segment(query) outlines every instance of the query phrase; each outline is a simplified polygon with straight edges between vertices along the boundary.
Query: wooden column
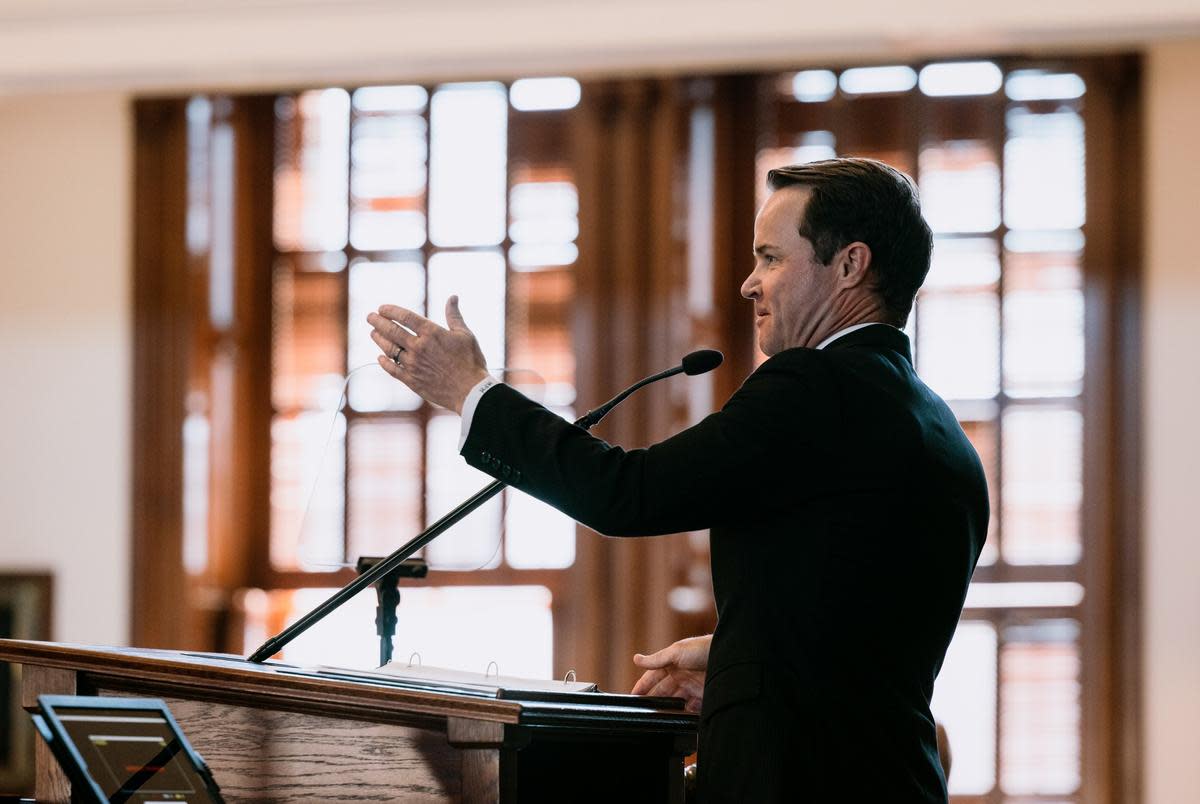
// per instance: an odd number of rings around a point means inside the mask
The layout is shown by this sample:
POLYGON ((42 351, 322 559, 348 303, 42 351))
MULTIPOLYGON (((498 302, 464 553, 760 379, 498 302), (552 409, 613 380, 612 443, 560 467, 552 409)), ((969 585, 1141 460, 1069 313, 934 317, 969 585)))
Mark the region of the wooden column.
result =
MULTIPOLYGON (((585 86, 575 137, 580 205, 580 234, 574 333, 580 407, 592 407, 643 376, 673 365, 690 347, 690 330, 681 300, 686 288, 685 246, 678 220, 681 199, 677 198, 686 151, 685 100, 678 81, 665 79, 593 82, 585 86)), ((605 541, 584 530, 579 541, 580 601, 573 624, 577 632, 596 635, 579 649, 578 670, 611 690, 627 690, 636 677, 631 654, 656 648, 670 634, 667 596, 672 580, 666 569, 673 539, 605 541)), ((668 382, 640 391, 594 431, 599 437, 628 448, 648 445, 671 434, 683 424, 685 397, 668 382)))
POLYGON ((1086 539, 1083 665, 1082 738, 1082 802, 1136 802, 1142 799, 1141 655, 1140 624, 1140 451, 1141 416, 1139 370, 1141 355, 1140 325, 1142 232, 1140 59, 1132 55, 1088 60, 1080 71, 1089 89, 1084 103, 1087 210, 1084 255, 1085 298, 1084 473, 1083 533, 1086 539))
POLYGON ((135 210, 133 366, 132 601, 131 641, 147 647, 178 646, 190 630, 182 552, 183 492, 183 430, 187 371, 188 279, 185 239, 187 175, 187 122, 185 100, 149 100, 136 102, 135 210))

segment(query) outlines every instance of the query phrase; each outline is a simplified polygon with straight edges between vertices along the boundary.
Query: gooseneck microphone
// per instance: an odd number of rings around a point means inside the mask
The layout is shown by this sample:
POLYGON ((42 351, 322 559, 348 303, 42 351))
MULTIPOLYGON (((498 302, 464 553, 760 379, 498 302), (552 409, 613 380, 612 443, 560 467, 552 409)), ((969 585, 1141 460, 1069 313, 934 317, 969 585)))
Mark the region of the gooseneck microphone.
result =
POLYGON ((718 367, 723 361, 723 354, 718 350, 706 349, 692 352, 682 359, 681 364, 643 379, 623 391, 602 405, 590 411, 576 421, 576 425, 588 430, 600 421, 617 405, 634 392, 648 384, 682 373, 693 376, 705 373, 718 367))
MULTIPOLYGON (((251 662, 262 663, 307 630, 361 591, 396 569, 406 560, 504 488, 506 484, 498 479, 480 490, 400 548, 351 581, 279 634, 270 638, 247 658, 251 662)), ((714 350, 699 350, 686 355, 679 365, 648 377, 634 384, 601 406, 580 417, 574 424, 588 430, 597 423, 620 402, 645 385, 682 373, 693 376, 708 372, 720 365, 723 360, 721 352, 714 350)))

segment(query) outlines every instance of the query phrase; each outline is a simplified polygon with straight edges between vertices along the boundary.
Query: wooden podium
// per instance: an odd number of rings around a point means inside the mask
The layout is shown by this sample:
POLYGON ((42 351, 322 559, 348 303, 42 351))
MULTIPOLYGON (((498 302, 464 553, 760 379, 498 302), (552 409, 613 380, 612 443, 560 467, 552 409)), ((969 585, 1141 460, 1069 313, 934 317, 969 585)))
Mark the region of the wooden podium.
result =
MULTIPOLYGON (((255 665, 236 658, 174 651, 99 647, 0 639, 0 659, 23 666, 23 704, 29 708, 40 694, 113 695, 164 698, 195 748, 207 760, 228 801, 288 801, 517 802, 542 801, 683 802, 683 760, 696 746, 696 717, 683 711, 648 707, 620 696, 586 693, 561 701, 501 700, 364 680, 338 679, 277 663, 255 665)), ((69 802, 69 785, 46 746, 38 742, 36 800, 69 802)))

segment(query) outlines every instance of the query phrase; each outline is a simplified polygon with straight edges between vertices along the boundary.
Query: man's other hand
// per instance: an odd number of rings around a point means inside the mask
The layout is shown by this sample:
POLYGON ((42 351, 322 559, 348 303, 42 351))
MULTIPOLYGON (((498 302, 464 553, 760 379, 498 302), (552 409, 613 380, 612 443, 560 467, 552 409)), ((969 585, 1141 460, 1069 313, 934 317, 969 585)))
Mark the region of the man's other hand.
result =
POLYGON ((681 697, 685 699, 687 711, 700 712, 703 695, 707 664, 712 635, 682 639, 650 655, 636 654, 633 658, 634 663, 645 671, 631 690, 633 694, 642 695, 681 697))
POLYGON ((399 380, 428 402, 461 413, 464 400, 471 389, 487 375, 486 362, 475 337, 466 325, 458 307, 458 296, 450 296, 445 311, 448 328, 443 328, 407 308, 385 304, 366 318, 373 328, 371 336, 383 353, 377 358, 379 363, 390 375, 399 380))

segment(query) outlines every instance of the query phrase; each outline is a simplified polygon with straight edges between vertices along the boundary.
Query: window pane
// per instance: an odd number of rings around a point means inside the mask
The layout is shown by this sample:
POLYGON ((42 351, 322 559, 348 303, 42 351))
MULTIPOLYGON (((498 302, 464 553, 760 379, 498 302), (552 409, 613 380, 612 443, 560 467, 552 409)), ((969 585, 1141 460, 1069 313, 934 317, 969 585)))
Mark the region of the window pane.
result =
POLYGON ((405 589, 402 594, 395 655, 397 660, 407 662, 412 653, 419 653, 421 664, 486 673, 490 662, 495 661, 500 674, 545 679, 562 676, 553 669, 553 622, 550 590, 540 586, 453 587, 405 589))
POLYGON ((550 506, 520 491, 508 491, 507 496, 507 505, 505 513, 505 546, 507 564, 516 568, 565 568, 574 564, 576 530, 574 521, 550 506))
MULTIPOLYGON (((482 676, 494 660, 503 675, 548 679, 554 677, 552 660, 553 628, 550 591, 540 586, 440 587, 402 587, 394 654, 396 663, 406 663, 415 652, 423 665, 479 672, 482 676)), ((283 649, 283 660, 302 666, 328 665, 369 670, 378 664, 379 643, 374 624, 376 601, 374 593, 364 591, 283 649)), ((271 593, 282 600, 288 626, 330 596, 332 589, 319 588, 271 593)), ((248 639, 246 644, 259 644, 257 639, 248 639)))
POLYGON ((503 85, 496 83, 445 85, 434 94, 431 107, 430 222, 431 241, 440 246, 495 245, 504 240, 508 101, 503 85))
POLYGON ((458 294, 460 310, 467 324, 476 336, 490 369, 505 366, 505 265, 503 257, 498 252, 443 252, 435 254, 430 260, 428 283, 428 317, 443 325, 445 305, 450 295, 458 294))
POLYGON ((994 788, 995 778, 997 634, 991 623, 963 621, 959 624, 936 682, 931 707, 935 719, 945 727, 953 758, 953 769, 949 780, 951 794, 985 794, 994 788))
POLYGON ((560 243, 517 243, 511 246, 509 253, 509 264, 516 270, 525 270, 533 268, 572 265, 578 259, 578 247, 572 242, 562 242, 560 243))
POLYGON ((412 109, 416 97, 409 97, 403 90, 414 89, 424 92, 420 87, 372 87, 355 92, 356 115, 353 126, 353 145, 351 151, 351 188, 353 193, 350 226, 352 244, 360 250, 419 249, 425 241, 425 201, 427 142, 427 124, 421 113, 424 103, 412 109), (395 94, 396 108, 388 108, 385 90, 402 90, 395 94), (365 103, 360 103, 360 95, 372 92, 365 103), (372 111, 358 111, 364 104, 372 111))
POLYGON ((428 101, 428 93, 423 87, 416 85, 392 85, 386 86, 363 87, 354 92, 352 101, 354 113, 361 114, 381 113, 388 114, 406 113, 420 114, 425 108, 428 101))
POLYGON ((821 102, 831 99, 837 91, 838 79, 832 71, 824 70, 808 70, 797 72, 793 77, 791 84, 792 93, 796 100, 803 102, 821 102))
POLYGON ((209 318, 213 327, 219 330, 228 330, 233 327, 234 315, 235 277, 235 147, 233 127, 223 121, 212 128, 209 143, 209 176, 208 261, 208 302, 209 318))
POLYGON ((936 238, 929 272, 922 288, 928 290, 959 288, 986 288, 995 287, 1001 272, 997 243, 989 238, 936 238))
POLYGON ((771 191, 767 186, 767 176, 770 170, 791 165, 807 163, 836 157, 836 139, 831 131, 810 131, 800 133, 795 136, 793 146, 764 149, 758 152, 756 159, 756 178, 755 183, 758 206, 763 204, 771 191))
POLYGON ((1032 408, 1010 407, 1004 414, 1002 423, 1003 455, 1002 463, 1003 535, 1002 552, 1006 561, 1016 564, 1069 563, 1079 560, 1081 549, 1079 532, 1080 524, 1082 437, 1082 416, 1074 410, 1058 408, 1032 408))
POLYGON ((277 248, 281 250, 310 251, 335 250, 345 247, 347 232, 347 193, 349 141, 349 95, 342 89, 328 89, 301 93, 295 97, 281 97, 276 105, 277 128, 274 229, 277 248))
POLYGON ((999 305, 995 293, 952 292, 921 293, 917 309, 918 319, 917 369, 924 380, 933 390, 945 399, 976 399, 994 397, 999 390, 999 305))
POLYGON ((319 571, 332 569, 343 561, 344 470, 345 462, 345 419, 341 414, 312 412, 274 418, 271 430, 271 536, 270 553, 272 566, 282 569, 306 568, 319 571))
MULTIPOLYGON (((575 561, 576 533, 575 522, 552 507, 522 492, 511 490, 505 492, 506 497, 504 541, 507 565, 517 568, 563 568, 571 566, 575 561)), ((568 421, 575 421, 574 410, 566 407, 550 407, 556 414, 568 421)), ((528 395, 531 389, 519 389, 528 395)))
POLYGON ((1078 624, 1068 619, 1005 628, 1005 645, 1001 652, 1001 782, 1004 792, 1012 794, 1062 794, 1075 792, 1080 783, 1080 666, 1078 646, 1078 624))
POLYGON ((344 380, 345 354, 343 319, 343 277, 339 274, 295 270, 294 260, 282 259, 274 270, 272 346, 272 401, 277 410, 294 410, 298 408, 333 409, 339 399, 344 380))
POLYGON ((836 141, 832 132, 826 131, 810 131, 797 136, 794 147, 790 151, 790 155, 786 164, 801 164, 828 159, 836 157, 836 141))
POLYGON ((871 67, 850 69, 843 72, 840 78, 841 89, 848 94, 868 94, 902 92, 912 89, 917 84, 917 75, 912 68, 905 66, 888 66, 884 67, 871 67))
POLYGON ((990 232, 1000 224, 1000 172, 996 157, 987 143, 974 141, 952 141, 923 149, 920 154, 920 185, 922 212, 934 232, 990 232))
POLYGON ((543 78, 521 79, 513 82, 510 90, 511 106, 520 111, 540 111, 570 109, 578 105, 581 95, 581 88, 578 80, 567 77, 547 77, 543 78))
POLYGON ((513 168, 511 179, 509 236, 513 243, 509 251, 509 263, 517 270, 574 264, 578 253, 574 241, 578 234, 578 195, 571 169, 560 165, 524 165, 513 168))
POLYGON ((349 435, 349 562, 354 562, 361 556, 386 556, 421 531, 421 493, 422 449, 420 424, 414 421, 380 421, 358 420, 351 425, 349 435))
POLYGON ((350 266, 348 325, 348 364, 354 372, 349 381, 349 403, 358 411, 415 410, 422 403, 418 396, 379 367, 376 358, 381 352, 370 336, 371 329, 365 317, 384 303, 399 305, 424 314, 424 270, 418 262, 369 262, 361 259, 350 266))
POLYGON ((996 92, 1003 84, 1003 76, 999 67, 992 62, 983 61, 979 62, 955 62, 926 65, 919 74, 919 85, 922 92, 930 96, 988 95, 996 92))
POLYGON ((1004 150, 1005 185, 1004 200, 1004 220, 1010 229, 1077 229, 1083 226, 1085 205, 1083 120, 1078 113, 1068 109, 1046 114, 1037 114, 1025 108, 1015 107, 1007 113, 1008 138, 1004 150))
POLYGON ((1042 396, 1075 395, 1081 392, 1084 369, 1084 303, 1079 252, 1039 252, 1029 253, 1008 251, 1005 263, 1004 334, 1004 379, 1006 392, 1013 396, 1042 396))
POLYGON ((1081 584, 1073 582, 1020 582, 986 583, 975 582, 970 585, 965 604, 965 608, 1020 608, 1043 607, 1072 607, 1081 603, 1084 596, 1084 589, 1081 584))
POLYGON ((209 419, 203 413, 190 412, 183 421, 183 564, 188 573, 201 573, 206 569, 208 558, 208 541, 210 486, 209 481, 211 440, 209 419))
POLYGON ((211 227, 210 211, 213 203, 212 193, 213 167, 211 160, 213 116, 213 103, 207 96, 194 96, 187 102, 187 202, 185 239, 189 253, 200 255, 210 249, 211 227))
POLYGON ((566 268, 529 272, 514 272, 510 278, 511 284, 508 313, 508 328, 510 340, 510 369, 532 370, 542 377, 546 385, 541 401, 551 405, 569 405, 575 401, 575 355, 572 347, 570 315, 575 282, 572 270, 566 268))
POLYGON ((515 244, 535 244, 572 242, 578 235, 578 196, 575 185, 564 176, 554 176, 542 181, 526 181, 514 184, 510 194, 510 237, 515 244))
MULTIPOLYGON (((427 469, 427 526, 438 520, 470 496, 490 483, 492 478, 468 465, 459 454, 458 445, 461 429, 458 416, 439 415, 433 417, 428 424, 426 453, 427 469)), ((425 556, 434 568, 471 570, 498 565, 500 556, 501 497, 497 495, 425 548, 425 556)))
MULTIPOLYGON (((283 661, 306 667, 330 666, 367 670, 379 665, 379 639, 375 630, 376 594, 371 588, 355 596, 321 620, 284 648, 280 655, 283 661)), ((266 610, 264 619, 269 621, 282 612, 286 625, 291 625, 301 616, 329 598, 336 591, 330 587, 271 591, 259 605, 266 610)), ((409 588, 404 588, 398 613, 399 617, 398 632, 402 632, 406 626, 406 607, 409 588)), ((246 644, 259 644, 258 633, 248 633, 246 644)), ((258 631, 247 616, 247 632, 258 631)))
POLYGON ((1012 71, 1005 82, 1006 95, 1011 99, 1017 101, 1025 101, 1059 99, 1073 99, 1082 97, 1086 89, 1084 80, 1078 75, 1071 73, 1056 73, 1044 70, 1033 69, 1012 71))

